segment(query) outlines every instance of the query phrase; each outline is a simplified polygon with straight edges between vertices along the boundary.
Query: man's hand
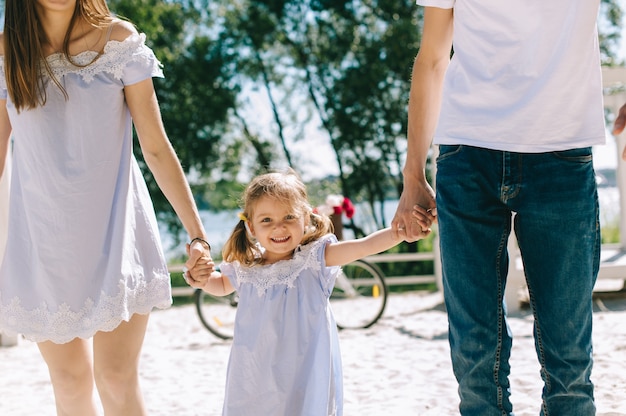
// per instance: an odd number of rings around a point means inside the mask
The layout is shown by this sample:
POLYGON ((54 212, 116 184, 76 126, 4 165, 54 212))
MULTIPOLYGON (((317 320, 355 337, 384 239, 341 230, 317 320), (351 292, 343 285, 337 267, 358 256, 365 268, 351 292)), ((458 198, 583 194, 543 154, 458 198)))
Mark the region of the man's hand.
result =
POLYGON ((433 189, 426 181, 416 184, 411 185, 406 182, 394 217, 391 223, 391 227, 396 230, 401 231, 407 234, 400 233, 405 237, 406 241, 415 241, 424 237, 424 233, 429 232, 431 226, 437 219, 435 196, 433 189))

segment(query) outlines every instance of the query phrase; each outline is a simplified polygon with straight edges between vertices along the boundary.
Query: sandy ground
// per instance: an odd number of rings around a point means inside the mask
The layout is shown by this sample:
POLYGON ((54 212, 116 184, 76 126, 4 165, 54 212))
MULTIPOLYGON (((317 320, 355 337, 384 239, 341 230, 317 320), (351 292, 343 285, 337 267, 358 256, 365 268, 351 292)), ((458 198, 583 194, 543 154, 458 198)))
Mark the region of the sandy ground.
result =
MULTIPOLYGON (((449 358, 446 316, 439 293, 411 293, 390 296, 384 317, 370 329, 341 331, 340 335, 344 366, 345 416, 457 415, 458 398, 449 358)), ((203 328, 191 304, 153 313, 146 338, 141 365, 142 386, 150 416, 220 415, 225 375, 230 343, 218 339, 203 328)), ((594 335, 595 361, 593 379, 596 384, 597 415, 626 415, 626 295, 600 296, 595 302, 594 335)), ((0 348, 0 416, 54 415, 53 397, 46 368, 35 345, 20 339, 17 346, 0 348)), ((542 385, 532 337, 532 318, 527 310, 510 317, 510 324, 514 337, 511 380, 515 415, 538 415, 542 385)))

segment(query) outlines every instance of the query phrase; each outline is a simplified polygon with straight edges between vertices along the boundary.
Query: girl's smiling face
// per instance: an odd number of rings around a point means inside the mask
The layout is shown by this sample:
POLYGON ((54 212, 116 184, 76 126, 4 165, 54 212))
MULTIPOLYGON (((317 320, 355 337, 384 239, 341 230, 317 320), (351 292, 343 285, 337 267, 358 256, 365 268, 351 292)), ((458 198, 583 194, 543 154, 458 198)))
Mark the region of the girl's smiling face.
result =
POLYGON ((254 205, 252 218, 249 219, 248 224, 251 233, 257 240, 262 247, 266 250, 263 256, 263 262, 269 264, 282 260, 291 259, 294 251, 301 242, 304 236, 306 223, 303 214, 298 212, 291 206, 275 199, 268 197, 261 197, 254 205))

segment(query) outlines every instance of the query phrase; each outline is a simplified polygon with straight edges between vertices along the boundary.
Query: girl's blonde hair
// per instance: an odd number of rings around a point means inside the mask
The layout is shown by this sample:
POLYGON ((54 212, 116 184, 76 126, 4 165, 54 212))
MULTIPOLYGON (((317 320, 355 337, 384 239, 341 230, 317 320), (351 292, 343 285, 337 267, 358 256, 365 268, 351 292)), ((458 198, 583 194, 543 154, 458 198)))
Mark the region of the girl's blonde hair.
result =
MULTIPOLYGON (((8 93, 17 110, 29 109, 44 105, 46 101, 45 84, 42 76, 42 69, 60 89, 67 98, 67 94, 64 88, 54 76, 44 54, 43 46, 47 41, 37 10, 37 0, 5 0, 4 46, 4 53, 6 80, 8 93)), ((81 19, 95 27, 103 28, 111 24, 113 18, 105 0, 77 0, 74 12, 66 34, 61 52, 68 61, 74 63, 69 52, 69 48, 72 30, 81 19)))
POLYGON ((306 188, 294 170, 290 169, 286 171, 268 173, 255 177, 244 191, 242 198, 242 207, 243 211, 239 221, 223 248, 223 259, 227 262, 239 261, 241 264, 249 266, 257 263, 261 257, 261 253, 246 228, 246 220, 253 217, 255 204, 261 197, 270 197, 289 206, 294 212, 307 218, 305 233, 300 244, 305 245, 333 231, 332 223, 328 216, 315 213, 309 203, 306 188))

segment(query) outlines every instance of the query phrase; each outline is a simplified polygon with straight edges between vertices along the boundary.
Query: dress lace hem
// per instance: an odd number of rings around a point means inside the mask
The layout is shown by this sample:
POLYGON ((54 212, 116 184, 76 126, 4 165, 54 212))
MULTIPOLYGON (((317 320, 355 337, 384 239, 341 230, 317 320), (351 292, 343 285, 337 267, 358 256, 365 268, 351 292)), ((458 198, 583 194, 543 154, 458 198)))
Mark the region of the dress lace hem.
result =
POLYGON ((67 304, 63 303, 54 312, 50 311, 47 304, 43 301, 38 308, 28 310, 22 307, 20 299, 16 297, 12 298, 7 304, 0 304, 0 332, 10 336, 23 335, 26 339, 34 342, 51 341, 58 344, 66 343, 76 338, 88 339, 100 331, 109 332, 118 327, 122 321, 128 321, 133 314, 147 314, 155 308, 164 309, 171 307, 171 290, 169 276, 160 276, 133 289, 127 287, 124 280, 120 280, 118 284, 118 293, 112 296, 102 292, 97 305, 90 297, 85 301, 80 311, 73 311, 67 304))

